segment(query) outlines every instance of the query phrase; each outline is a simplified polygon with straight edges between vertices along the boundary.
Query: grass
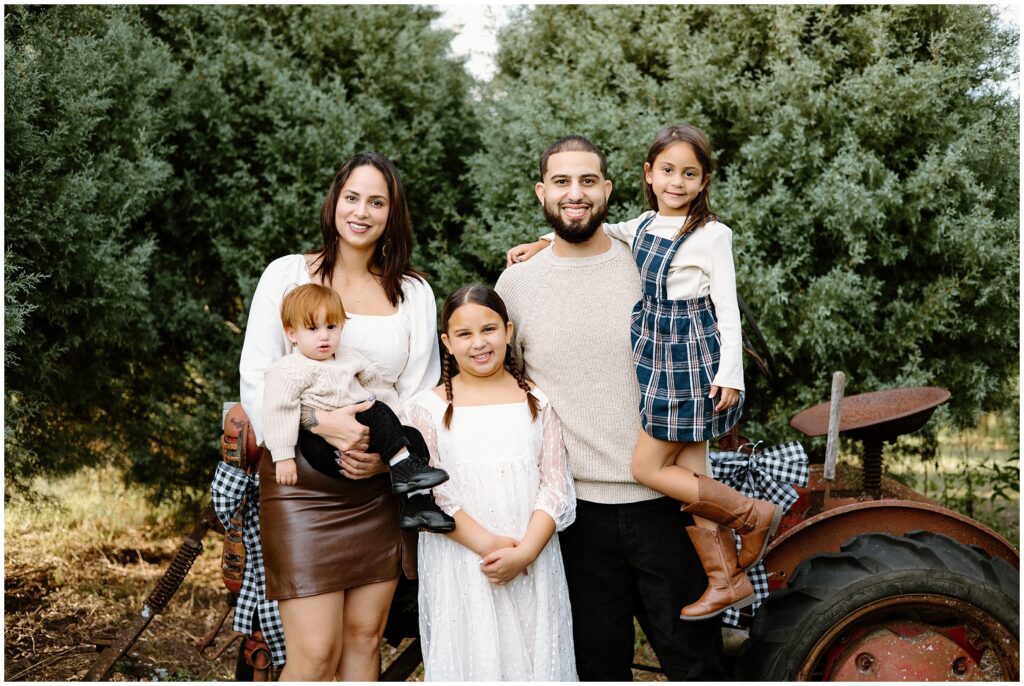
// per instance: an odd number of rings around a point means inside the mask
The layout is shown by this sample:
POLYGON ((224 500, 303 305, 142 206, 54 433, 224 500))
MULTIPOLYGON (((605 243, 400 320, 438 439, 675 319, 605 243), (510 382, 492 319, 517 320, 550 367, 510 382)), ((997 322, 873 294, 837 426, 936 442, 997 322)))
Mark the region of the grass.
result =
MULTIPOLYGON (((141 489, 126 486, 115 469, 86 468, 71 476, 54 480, 38 480, 34 485, 39 496, 31 502, 15 498, 5 508, 5 680, 44 681, 81 680, 96 656, 93 639, 111 638, 130 623, 168 566, 190 525, 183 527, 172 505, 153 507, 141 489)), ((211 663, 198 655, 192 645, 212 627, 227 599, 220 578, 220 537, 212 533, 204 540, 204 549, 163 613, 152 621, 125 658, 119 661, 108 678, 112 681, 232 681, 234 674, 235 647, 211 663)), ((641 630, 637 627, 635 661, 656 666, 658 662, 641 630)), ((664 680, 664 675, 634 669, 635 680, 664 680)), ((381 651, 385 667, 399 652, 385 643, 381 651)), ((422 665, 409 680, 423 681, 422 665)), ((218 645, 231 629, 224 627, 218 645)))
MULTIPOLYGON (((137 614, 179 547, 184 535, 174 532, 174 510, 169 507, 153 507, 139 490, 125 487, 115 470, 87 468, 70 477, 36 484, 42 497, 31 502, 14 500, 5 507, 5 679, 60 681, 81 679, 95 657, 94 639, 111 638, 137 614)), ((127 657, 119 662, 109 680, 231 680, 235 653, 230 650, 217 661, 208 661, 198 655, 192 645, 208 630, 226 603, 227 593, 221 585, 219 571, 220 541, 214 534, 206 538, 204 550, 163 613, 152 620, 127 657)))

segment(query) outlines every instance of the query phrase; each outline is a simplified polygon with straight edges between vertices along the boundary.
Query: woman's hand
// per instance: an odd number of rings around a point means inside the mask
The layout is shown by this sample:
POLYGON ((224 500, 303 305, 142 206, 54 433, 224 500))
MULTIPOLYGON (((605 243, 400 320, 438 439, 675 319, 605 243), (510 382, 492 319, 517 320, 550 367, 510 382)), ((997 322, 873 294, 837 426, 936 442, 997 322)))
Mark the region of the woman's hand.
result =
POLYGON ((507 261, 506 266, 507 267, 519 262, 525 262, 550 244, 546 239, 540 239, 533 243, 520 244, 509 250, 506 254, 507 261))
POLYGON ((719 394, 719 400, 715 406, 715 411, 719 412, 735 406, 739 400, 739 391, 735 389, 715 386, 711 386, 709 397, 713 399, 719 394))
POLYGON ((334 410, 316 410, 316 417, 318 424, 310 429, 314 433, 321 436, 330 444, 343 453, 349 451, 365 451, 369 446, 369 429, 357 421, 354 415, 371 407, 374 401, 366 401, 358 404, 347 406, 334 410))
POLYGON ((365 479, 388 471, 378 453, 367 453, 360 450, 349 450, 338 454, 338 463, 344 476, 350 479, 365 479))
POLYGON ((485 556, 481 562, 481 571, 489 581, 498 585, 504 585, 520 574, 527 575, 527 567, 534 561, 530 557, 528 552, 518 547, 502 547, 485 556))

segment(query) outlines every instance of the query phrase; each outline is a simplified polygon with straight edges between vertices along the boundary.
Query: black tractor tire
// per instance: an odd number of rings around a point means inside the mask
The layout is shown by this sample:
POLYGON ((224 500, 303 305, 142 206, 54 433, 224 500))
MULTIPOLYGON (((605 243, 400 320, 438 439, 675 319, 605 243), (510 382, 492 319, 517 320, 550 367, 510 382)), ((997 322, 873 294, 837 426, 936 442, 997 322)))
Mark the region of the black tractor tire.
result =
MULTIPOLYGON (((850 619, 850 614, 872 603, 914 594, 951 598, 980 610, 989 626, 1011 637, 1010 655, 1015 648, 1019 656, 1019 572, 1011 564, 974 547, 933 532, 915 531, 902 536, 874 533, 859 535, 842 546, 841 552, 812 556, 798 566, 787 588, 771 594, 756 614, 749 637, 738 654, 736 676, 743 680, 793 681, 828 631, 850 619)), ((1017 681, 1020 665, 1004 658, 1002 680, 1017 681)), ((812 680, 827 678, 816 663, 804 676, 812 680)))

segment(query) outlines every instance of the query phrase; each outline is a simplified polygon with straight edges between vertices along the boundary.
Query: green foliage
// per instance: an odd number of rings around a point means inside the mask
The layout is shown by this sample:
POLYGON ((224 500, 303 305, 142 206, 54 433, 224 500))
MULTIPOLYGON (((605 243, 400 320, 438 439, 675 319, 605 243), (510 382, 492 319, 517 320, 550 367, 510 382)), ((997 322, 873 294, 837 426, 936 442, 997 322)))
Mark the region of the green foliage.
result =
MULTIPOLYGON (((1010 541, 1018 541, 1020 488, 1019 447, 1019 402, 1014 401, 1004 412, 985 414, 974 428, 954 432, 944 428, 927 436, 921 432, 901 437, 898 442, 885 448, 885 467, 887 474, 936 502, 989 525, 1010 541)), ((850 446, 850 453, 857 455, 860 450, 859 445, 850 446)))
POLYGON ((166 48, 150 37, 134 12, 118 8, 72 7, 37 8, 13 7, 6 20, 5 55, 5 342, 6 475, 14 483, 38 466, 55 472, 98 460, 125 438, 124 417, 139 413, 133 395, 133 371, 140 362, 161 358, 159 315, 151 308, 150 275, 156 246, 145 214, 174 181, 165 143, 169 122, 162 106, 179 74, 166 48))
MULTIPOLYGON (((957 468, 952 474, 941 470, 939 455, 933 459, 936 474, 941 474, 942 482, 940 500, 942 504, 984 521, 1002 532, 1003 528, 1000 524, 1007 519, 1013 520, 1015 515, 1019 527, 1020 474, 1019 395, 1006 412, 984 418, 976 431, 962 434, 957 448, 959 453, 957 468), (995 444, 1008 451, 1009 455, 1000 455, 993 448, 995 444)), ((1017 537, 1007 536, 1011 541, 1017 537)))
POLYGON ((943 506, 959 511, 973 518, 980 518, 981 513, 976 509, 983 500, 988 502, 990 512, 996 514, 1006 509, 1008 505, 1016 506, 1019 499, 1019 455, 1014 455, 1006 459, 991 458, 979 461, 974 459, 966 450, 964 455, 953 472, 940 471, 938 463, 934 463, 936 472, 941 480, 941 485, 937 494, 938 500, 943 506))
POLYGON ((185 6, 117 8, 81 7, 13 8, 6 22, 6 161, 5 332, 7 478, 11 486, 38 472, 62 472, 82 464, 115 461, 130 467, 133 480, 179 494, 208 481, 215 465, 221 401, 237 397, 237 363, 248 302, 262 269, 275 257, 319 245, 319 207, 340 162, 357 151, 375 149, 391 157, 403 175, 416 225, 416 264, 429 271, 441 246, 457 234, 467 205, 457 186, 476 127, 467 102, 471 79, 448 53, 449 33, 430 27, 437 11, 413 6, 303 7, 185 6))
POLYGON ((1000 88, 1017 75, 1017 31, 999 24, 992 9, 977 6, 539 6, 510 24, 500 35, 499 70, 482 101, 482 149, 472 157, 470 176, 480 220, 467 227, 464 250, 475 255, 488 279, 500 271, 502 250, 544 232, 532 186, 539 154, 556 137, 574 132, 589 136, 606 150, 614 190, 610 217, 618 222, 641 211, 640 170, 650 139, 664 123, 692 122, 709 132, 718 162, 712 193, 713 206, 734 230, 739 291, 755 314, 780 368, 780 384, 773 390, 748 366, 748 433, 782 439, 790 415, 826 398, 832 370, 846 371, 852 393, 897 386, 935 384, 951 389, 950 417, 962 427, 974 423, 981 412, 1005 406, 1012 396, 1006 380, 1016 377, 1018 317, 1018 100, 1000 88))

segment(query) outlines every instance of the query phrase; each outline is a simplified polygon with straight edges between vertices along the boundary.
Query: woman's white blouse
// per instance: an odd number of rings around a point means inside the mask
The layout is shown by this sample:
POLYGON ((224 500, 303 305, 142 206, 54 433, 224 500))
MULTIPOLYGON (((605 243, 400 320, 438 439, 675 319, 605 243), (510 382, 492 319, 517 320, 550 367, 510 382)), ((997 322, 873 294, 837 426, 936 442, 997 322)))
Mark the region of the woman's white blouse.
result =
MULTIPOLYGON (((395 314, 382 316, 351 314, 343 329, 340 346, 358 350, 375 364, 387 383, 394 385, 401 406, 391 408, 405 421, 405 403, 418 393, 437 384, 440 376, 439 349, 436 332, 436 304, 432 290, 426 281, 405 277, 402 287, 404 296, 395 314)), ((252 299, 239 366, 241 403, 254 429, 257 444, 263 444, 262 413, 265 370, 274 362, 292 351, 292 345, 286 336, 280 318, 280 307, 285 294, 293 288, 311 282, 305 257, 300 254, 281 257, 268 265, 260 279, 252 299)))

